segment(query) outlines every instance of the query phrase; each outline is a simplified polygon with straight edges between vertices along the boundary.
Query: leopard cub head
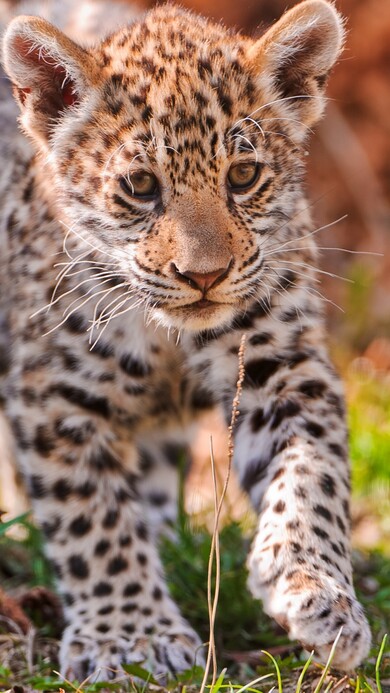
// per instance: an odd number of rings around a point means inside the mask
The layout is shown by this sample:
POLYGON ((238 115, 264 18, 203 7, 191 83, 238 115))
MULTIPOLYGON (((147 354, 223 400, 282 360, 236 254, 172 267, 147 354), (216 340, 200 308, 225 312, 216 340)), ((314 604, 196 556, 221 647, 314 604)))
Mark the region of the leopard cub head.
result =
POLYGON ((293 220, 302 199, 303 142, 309 129, 323 113, 325 80, 342 47, 343 24, 333 5, 323 0, 306 0, 288 12, 258 40, 246 38, 171 5, 160 7, 91 48, 81 48, 45 20, 34 17, 17 17, 10 25, 4 37, 4 64, 21 110, 21 124, 41 153, 44 183, 54 187, 59 217, 83 244, 114 269, 128 291, 146 306, 153 317, 166 325, 194 330, 228 325, 238 313, 279 288, 280 272, 269 263, 273 251, 295 235, 293 220))

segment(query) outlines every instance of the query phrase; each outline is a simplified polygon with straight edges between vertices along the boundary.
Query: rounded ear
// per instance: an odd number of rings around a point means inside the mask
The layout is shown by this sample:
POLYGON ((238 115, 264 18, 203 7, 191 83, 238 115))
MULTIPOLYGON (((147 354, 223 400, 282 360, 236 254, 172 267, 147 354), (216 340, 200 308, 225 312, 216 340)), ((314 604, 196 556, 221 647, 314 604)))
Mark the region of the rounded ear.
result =
POLYGON ((3 61, 4 67, 14 86, 14 94, 22 110, 22 123, 26 131, 42 144, 46 144, 55 123, 64 111, 78 102, 86 90, 95 80, 95 69, 91 56, 57 29, 45 20, 36 17, 18 16, 10 24, 3 38, 3 61))
MULTIPOLYGON (((257 73, 259 84, 269 100, 280 100, 290 113, 294 112, 295 117, 299 119, 303 126, 310 126, 321 117, 324 107, 324 90, 328 74, 342 50, 344 35, 343 19, 331 3, 324 0, 305 0, 284 14, 279 21, 248 49, 249 66, 257 73)), ((303 137, 307 127, 303 127, 298 139, 303 137)))

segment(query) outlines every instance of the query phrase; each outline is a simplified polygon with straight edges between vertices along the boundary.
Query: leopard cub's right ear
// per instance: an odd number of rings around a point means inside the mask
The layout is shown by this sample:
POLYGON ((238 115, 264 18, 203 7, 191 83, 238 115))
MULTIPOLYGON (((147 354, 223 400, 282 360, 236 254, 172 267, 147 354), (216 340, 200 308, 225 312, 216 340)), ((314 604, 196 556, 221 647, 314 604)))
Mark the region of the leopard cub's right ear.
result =
POLYGON ((3 62, 5 70, 13 83, 15 96, 21 108, 22 114, 21 122, 24 128, 40 145, 46 148, 52 131, 64 111, 78 103, 88 89, 97 81, 97 70, 91 55, 46 21, 36 17, 18 16, 9 25, 3 40, 3 62))

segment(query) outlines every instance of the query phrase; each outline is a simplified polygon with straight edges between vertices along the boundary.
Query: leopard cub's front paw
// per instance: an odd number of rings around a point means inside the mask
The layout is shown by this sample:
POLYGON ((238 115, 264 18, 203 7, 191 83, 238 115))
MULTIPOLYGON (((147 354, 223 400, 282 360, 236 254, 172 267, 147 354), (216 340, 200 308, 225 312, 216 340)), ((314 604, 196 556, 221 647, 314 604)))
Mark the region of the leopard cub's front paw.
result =
POLYGON ((296 570, 277 580, 276 585, 268 587, 267 594, 256 594, 255 583, 251 581, 252 592, 263 599, 264 610, 286 630, 292 640, 298 640, 307 651, 314 651, 316 659, 326 664, 332 647, 342 627, 341 633, 332 662, 332 666, 343 671, 350 671, 357 667, 368 654, 371 642, 370 630, 363 609, 352 590, 340 585, 335 578, 309 571, 305 572, 296 570))

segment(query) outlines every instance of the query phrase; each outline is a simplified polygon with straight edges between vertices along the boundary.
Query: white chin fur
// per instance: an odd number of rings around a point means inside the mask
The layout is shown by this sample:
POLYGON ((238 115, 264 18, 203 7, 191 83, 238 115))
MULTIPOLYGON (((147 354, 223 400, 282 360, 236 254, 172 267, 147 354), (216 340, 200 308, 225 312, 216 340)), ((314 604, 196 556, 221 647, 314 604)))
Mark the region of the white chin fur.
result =
POLYGON ((153 318, 159 324, 167 328, 176 329, 179 331, 197 332, 208 329, 218 329, 227 326, 231 323, 236 311, 234 307, 229 305, 221 305, 214 309, 205 311, 199 311, 199 313, 188 311, 187 315, 185 307, 183 307, 182 311, 172 312, 161 309, 155 309, 153 312, 153 318))

